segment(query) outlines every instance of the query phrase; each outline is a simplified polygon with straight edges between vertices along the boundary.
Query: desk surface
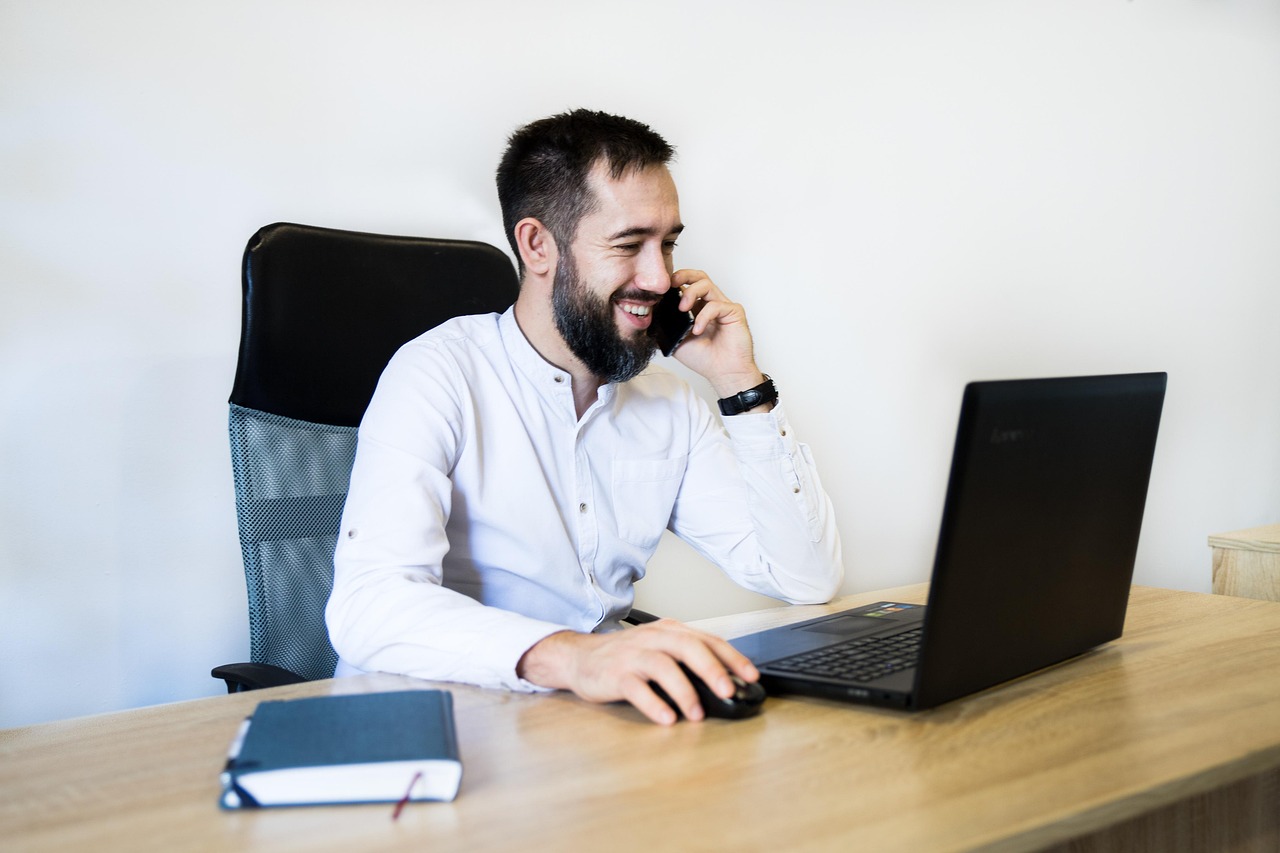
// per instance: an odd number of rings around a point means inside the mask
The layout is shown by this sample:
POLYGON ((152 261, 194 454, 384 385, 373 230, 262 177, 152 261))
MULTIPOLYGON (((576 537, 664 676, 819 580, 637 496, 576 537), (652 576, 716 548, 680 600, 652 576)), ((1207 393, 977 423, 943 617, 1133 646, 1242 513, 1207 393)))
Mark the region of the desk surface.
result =
MULTIPOLYGON (((389 805, 223 812, 217 808, 218 772, 238 723, 260 699, 419 687, 424 683, 394 676, 361 676, 0 731, 0 834, 14 850, 248 848, 371 850, 402 847, 437 850, 646 848, 653 849, 1034 849, 1280 767, 1280 603, 1136 587, 1123 639, 1063 666, 921 714, 876 710, 806 698, 769 698, 763 715, 752 720, 656 727, 626 706, 590 706, 568 694, 522 695, 452 685, 465 770, 460 796, 451 804, 413 804, 393 823, 389 805)), ((828 605, 771 610, 703 621, 701 625, 726 637, 836 609, 828 605)), ((841 608, 881 599, 924 601, 924 585, 844 598, 841 608)))

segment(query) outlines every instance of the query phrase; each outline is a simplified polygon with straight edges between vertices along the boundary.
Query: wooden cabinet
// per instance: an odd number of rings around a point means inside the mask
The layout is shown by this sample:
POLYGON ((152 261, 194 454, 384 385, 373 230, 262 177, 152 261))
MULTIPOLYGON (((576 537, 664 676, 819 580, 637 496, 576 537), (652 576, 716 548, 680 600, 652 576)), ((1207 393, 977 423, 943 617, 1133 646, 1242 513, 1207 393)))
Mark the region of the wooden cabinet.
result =
POLYGON ((1208 542, 1212 549, 1212 588, 1214 593, 1260 599, 1280 601, 1280 523, 1210 536, 1208 542))

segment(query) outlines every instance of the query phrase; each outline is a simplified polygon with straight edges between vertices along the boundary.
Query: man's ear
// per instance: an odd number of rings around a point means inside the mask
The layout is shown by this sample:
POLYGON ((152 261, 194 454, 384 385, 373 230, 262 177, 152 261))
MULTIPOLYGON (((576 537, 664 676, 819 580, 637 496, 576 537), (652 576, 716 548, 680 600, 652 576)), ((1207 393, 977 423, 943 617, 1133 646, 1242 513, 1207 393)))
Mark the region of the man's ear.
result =
POLYGON ((551 233, 541 221, 532 217, 525 217, 514 226, 515 243, 519 251, 524 268, 533 275, 546 276, 554 271, 557 257, 557 249, 554 238, 551 233))

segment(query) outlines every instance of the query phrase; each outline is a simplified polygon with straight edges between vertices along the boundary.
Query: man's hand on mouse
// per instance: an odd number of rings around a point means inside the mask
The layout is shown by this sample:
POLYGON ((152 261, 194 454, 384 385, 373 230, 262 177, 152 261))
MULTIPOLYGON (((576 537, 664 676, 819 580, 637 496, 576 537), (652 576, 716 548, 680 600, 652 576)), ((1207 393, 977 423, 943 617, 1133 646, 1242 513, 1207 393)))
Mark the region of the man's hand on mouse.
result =
POLYGON ((730 672, 751 683, 760 676, 753 664, 725 640, 695 630, 679 622, 665 619, 633 628, 604 634, 588 634, 566 631, 550 635, 529 649, 518 664, 517 674, 538 686, 569 690, 591 702, 628 701, 653 722, 669 726, 679 719, 673 709, 654 692, 649 682, 657 683, 674 701, 688 720, 702 720, 705 715, 695 690, 678 665, 682 662, 703 679, 715 694, 727 699, 734 695, 735 687, 730 672))

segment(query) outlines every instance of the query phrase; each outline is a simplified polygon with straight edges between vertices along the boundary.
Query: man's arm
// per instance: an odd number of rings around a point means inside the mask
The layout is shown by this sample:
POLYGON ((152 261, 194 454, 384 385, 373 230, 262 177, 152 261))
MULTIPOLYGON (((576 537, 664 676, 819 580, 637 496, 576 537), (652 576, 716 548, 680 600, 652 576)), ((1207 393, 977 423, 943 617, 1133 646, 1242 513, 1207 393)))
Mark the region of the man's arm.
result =
POLYGON ((490 606, 443 586, 444 564, 451 547, 445 528, 454 512, 452 472, 465 434, 466 390, 456 381, 460 369, 453 356, 439 347, 413 343, 396 354, 385 370, 362 424, 335 556, 334 585, 325 613, 332 644, 345 664, 367 671, 395 672, 423 678, 526 690, 537 689, 517 676, 514 668, 521 655, 535 642, 566 627, 490 606))
POLYGON ((539 640, 565 626, 533 619, 510 611, 484 605, 442 585, 442 563, 450 547, 444 528, 451 510, 449 478, 433 464, 367 436, 361 438, 335 556, 334 586, 325 612, 331 641, 344 662, 365 671, 395 672, 433 680, 453 681, 528 691, 536 687, 519 679, 514 668, 521 654, 539 640))
POLYGON ((366 670, 397 672, 435 680, 461 681, 490 687, 566 689, 591 702, 628 701, 654 722, 671 725, 678 717, 648 684, 656 681, 676 702, 689 720, 704 717, 697 695, 676 662, 683 661, 718 694, 727 698, 735 691, 728 670, 751 682, 759 677, 752 664, 725 641, 670 620, 604 634, 580 633, 479 603, 440 585, 439 565, 448 546, 443 527, 449 510, 449 480, 432 466, 368 438, 361 447, 335 561, 335 582, 327 613, 333 644, 345 661, 366 670))
MULTIPOLYGON (((833 510, 806 446, 799 443, 781 407, 767 402, 741 414, 723 418, 723 432, 708 412, 700 420, 700 433, 692 437, 689 464, 671 521, 672 529, 744 587, 794 603, 815 603, 831 599, 843 580, 841 548, 833 510)), ((676 358, 708 380, 719 397, 729 397, 763 382, 763 374, 755 363, 752 337, 742 305, 731 302, 701 270, 678 270, 672 276, 673 285, 682 288, 681 309, 692 310, 701 302, 690 337, 675 352, 676 358)))

